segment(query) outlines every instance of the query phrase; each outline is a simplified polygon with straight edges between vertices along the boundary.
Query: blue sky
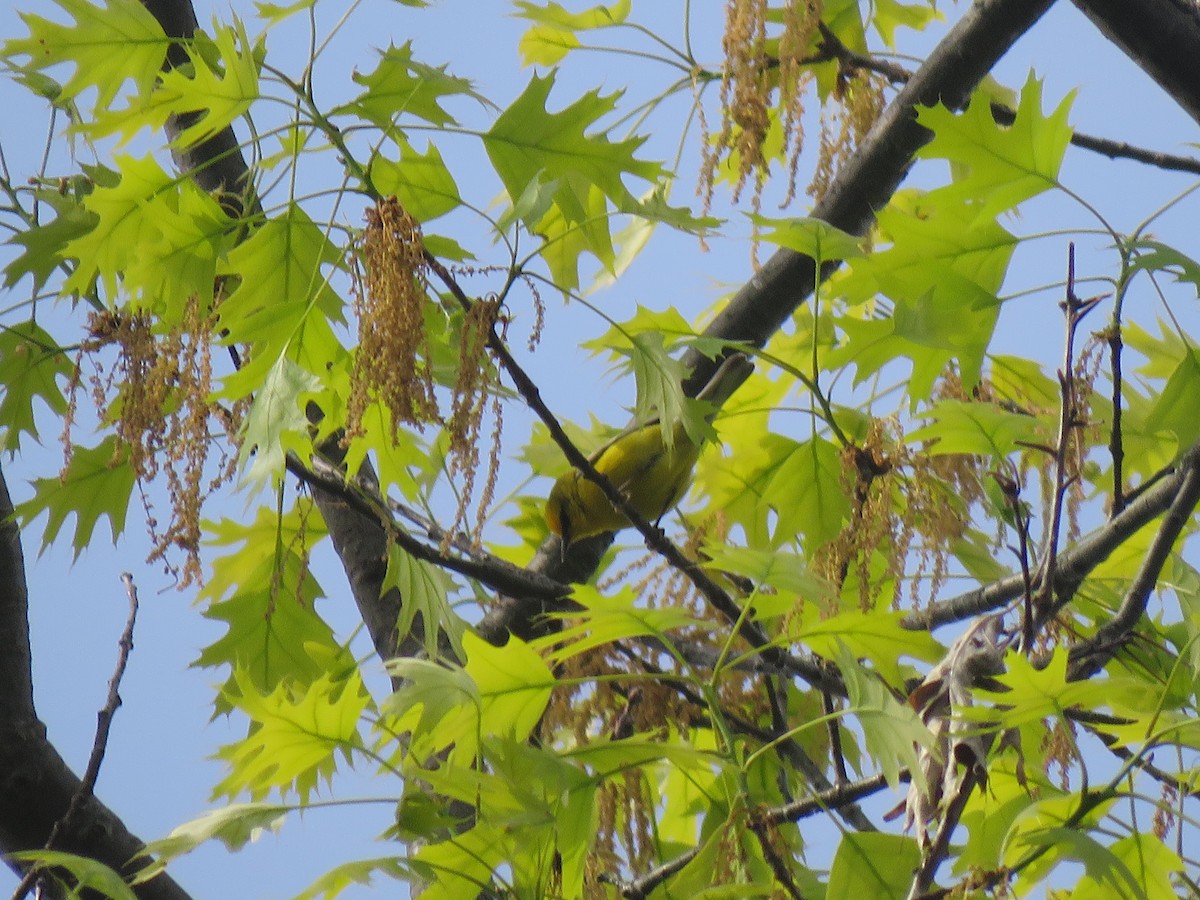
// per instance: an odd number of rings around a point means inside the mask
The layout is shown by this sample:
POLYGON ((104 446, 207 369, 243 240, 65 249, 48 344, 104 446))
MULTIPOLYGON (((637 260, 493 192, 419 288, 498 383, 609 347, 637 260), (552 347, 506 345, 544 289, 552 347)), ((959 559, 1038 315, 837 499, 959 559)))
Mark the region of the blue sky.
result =
MULTIPOLYGON (((85 765, 127 609, 119 573, 133 572, 142 598, 137 637, 97 791, 141 837, 157 837, 205 809, 221 768, 209 758, 219 744, 236 737, 240 724, 209 720, 215 673, 188 666, 221 630, 201 618, 190 594, 174 591, 170 578, 143 563, 149 546, 132 507, 129 528, 116 549, 101 538, 74 563, 68 546, 54 546, 39 556, 40 524, 25 536, 37 706, 60 753, 80 771, 85 765)), ((1197 127, 1070 4, 1061 3, 1003 60, 996 77, 1018 89, 1031 70, 1045 80, 1045 107, 1078 90, 1070 120, 1077 129, 1166 151, 1185 152, 1198 137, 1197 127)), ((377 1, 364 3, 321 60, 318 99, 340 99, 354 92, 349 73, 373 68, 373 47, 412 40, 416 56, 474 80, 481 93, 503 106, 520 92, 531 74, 520 67, 516 44, 525 24, 506 15, 507 4, 443 0, 424 13, 377 1)), ((372 840, 388 823, 392 809, 384 805, 316 810, 234 856, 212 846, 174 864, 171 871, 196 896, 289 897, 336 862, 388 851, 372 840)), ((616 284, 593 298, 618 320, 633 314, 636 303, 659 309, 675 304, 689 319, 750 276, 747 226, 735 221, 730 240, 716 240, 705 254, 692 238, 658 232, 646 252, 616 284)), ((605 323, 547 296, 550 328, 531 367, 551 408, 582 423, 591 415, 619 424, 633 398, 630 383, 606 377, 604 363, 580 358, 577 344, 602 332, 605 323), (589 396, 564 371, 599 387, 589 396)), ((1118 227, 1127 229, 1194 181, 1192 176, 1146 173, 1142 167, 1072 150, 1062 179, 1102 209, 1118 227)), ((7 110, 0 137, 10 170, 19 182, 35 169, 44 141, 44 113, 8 80, 0 79, 0 108, 7 110)), ((564 105, 582 88, 646 90, 647 71, 596 53, 569 60, 555 94, 564 105)), ((1001 348, 1057 363, 1061 338, 1057 332, 1035 334, 1023 325, 1022 304, 1056 304, 1059 295, 1044 292, 1006 307, 999 339, 1001 348)), ((1012 270, 1013 290, 1062 278, 1067 237, 1051 236, 1022 248, 1012 270)), ((55 474, 62 458, 51 428, 41 449, 31 446, 4 466, 10 489, 18 501, 28 496, 27 479, 55 474)), ((329 596, 322 607, 343 637, 356 627, 353 607, 334 555, 327 546, 317 554, 317 575, 329 596)), ((1032 202, 1010 227, 1028 234, 1088 223, 1086 217, 1061 195, 1032 202)), ((1196 256, 1196 200, 1165 219, 1155 233, 1196 256)), ((442 146, 466 196, 484 206, 497 196, 497 184, 458 164, 442 146)), ((16 0, 0 9, 0 37, 23 35, 14 6, 61 19, 44 0, 16 0)), ((271 41, 272 58, 295 71, 303 43, 296 29, 271 41)), ((647 24, 675 40, 682 3, 658 1, 647 24)), ((1101 240, 1080 242, 1080 271, 1113 271, 1101 240)), ((665 126, 649 135, 647 156, 670 158, 679 135, 665 126)), ((680 168, 676 203, 691 202, 696 153, 689 153, 680 168)), ((480 227, 464 221, 438 229, 486 251, 480 227)), ((378 796, 398 789, 363 777, 349 781, 348 795, 378 796)), ((331 186, 329 166, 305 164, 300 175, 310 185, 331 186)), ((232 496, 209 515, 245 516, 245 499, 232 496)), ((713 49, 721 21, 715 10, 697 42, 713 49)), ((228 4, 201 6, 200 21, 229 17, 228 4)), ((328 4, 317 13, 326 28, 340 16, 344 4, 328 4)), ((507 448, 514 453, 524 427, 518 417, 510 427, 507 448)), ((64 170, 65 144, 53 146, 51 172, 64 170)), ((942 177, 937 164, 914 173, 915 182, 942 177)), ((516 484, 526 475, 514 461, 506 471, 507 484, 516 484)), ((0 893, 10 892, 17 881, 2 871, 0 893)), ((19 290, 0 300, 0 311, 24 297, 19 290)), ((528 310, 517 309, 519 334, 528 326, 528 310)), ((962 7, 941 4, 948 17, 957 18, 962 7)), ((251 16, 250 4, 235 5, 238 15, 251 16)), ((464 137, 463 153, 479 153, 464 137)))

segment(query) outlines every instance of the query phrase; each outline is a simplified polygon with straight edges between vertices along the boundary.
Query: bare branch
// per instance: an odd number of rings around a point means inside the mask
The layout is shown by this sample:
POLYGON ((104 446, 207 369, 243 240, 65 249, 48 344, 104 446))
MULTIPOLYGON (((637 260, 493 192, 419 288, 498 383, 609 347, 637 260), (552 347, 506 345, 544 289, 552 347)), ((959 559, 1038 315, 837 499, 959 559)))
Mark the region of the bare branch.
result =
POLYGON ((1094 635, 1072 647, 1069 654, 1068 675, 1069 680, 1082 680, 1098 672, 1125 643, 1144 613, 1152 592, 1179 536, 1200 502, 1200 465, 1195 456, 1189 456, 1182 464, 1178 490, 1146 555, 1116 614, 1113 618, 1100 627, 1094 635))
MULTIPOLYGON (((19 530, 0 464, 0 630, 5 642, 0 658, 0 850, 11 869, 24 877, 29 865, 12 861, 7 854, 44 848, 56 824, 63 820, 74 802, 77 810, 59 831, 58 849, 94 859, 119 872, 131 872, 144 862, 144 842, 130 833, 121 820, 99 801, 67 765, 47 738, 45 726, 37 717, 33 702, 29 641, 27 593, 19 530)), ((165 873, 134 888, 134 893, 144 900, 186 900, 190 896, 165 873)), ((47 884, 46 894, 53 897, 65 896, 54 884, 47 884)))
POLYGON ((1072 0, 1075 4, 1107 38, 1119 47, 1152 78, 1196 121, 1200 123, 1200 68, 1194 62, 1200 58, 1200 7, 1192 0, 1072 0))
MULTIPOLYGON (((1115 159, 1122 158, 1170 171, 1182 171, 1200 175, 1200 159, 1157 151, 1104 137, 1073 131, 1070 140, 1072 145, 1115 159)), ((894 62, 854 52, 845 46, 827 27, 821 24, 825 52, 822 59, 835 59, 847 68, 871 71, 884 76, 894 84, 905 84, 912 76, 912 71, 894 62)), ((1012 125, 1016 118, 1016 110, 999 102, 993 102, 990 107, 994 120, 1001 125, 1012 125)))
MULTIPOLYGON (((92 749, 84 775, 62 818, 54 824, 44 846, 46 850, 55 849, 61 833, 72 825, 87 798, 92 795, 106 751, 112 721, 121 703, 119 690, 133 645, 133 634, 138 608, 137 590, 131 574, 126 572, 121 577, 126 589, 130 609, 126 624, 118 643, 119 651, 115 671, 110 679, 105 703, 99 712, 96 732, 92 749)), ((35 868, 28 871, 13 893, 13 900, 20 900, 41 876, 41 870, 35 868)))
MULTIPOLYGON (((1170 507, 1178 494, 1187 473, 1200 462, 1200 442, 1188 450, 1177 464, 1160 478, 1156 477, 1153 486, 1137 495, 1121 513, 1059 554, 1054 585, 1055 602, 1048 614, 1053 614, 1071 599, 1084 578, 1135 533, 1170 507)), ((902 621, 903 627, 915 630, 928 630, 1002 607, 1020 595, 1024 589, 1023 577, 1018 573, 909 614, 902 621)))

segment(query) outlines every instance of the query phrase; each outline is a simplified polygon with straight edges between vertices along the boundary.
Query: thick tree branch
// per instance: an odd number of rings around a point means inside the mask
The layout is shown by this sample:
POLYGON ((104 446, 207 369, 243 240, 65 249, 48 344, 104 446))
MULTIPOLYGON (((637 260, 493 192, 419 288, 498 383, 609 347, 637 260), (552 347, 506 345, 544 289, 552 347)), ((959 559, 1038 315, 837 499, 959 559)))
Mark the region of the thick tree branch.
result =
MULTIPOLYGON (((12 870, 23 876, 29 865, 10 860, 9 853, 44 849, 56 824, 64 820, 73 800, 79 804, 76 813, 59 830, 56 842, 57 849, 94 859, 121 873, 132 873, 145 843, 129 832, 120 819, 91 794, 46 738, 46 728, 36 715, 33 700, 26 583, 20 536, 7 486, 0 465, 0 649, 0 786, 0 853, 12 870)), ((133 889, 138 897, 147 900, 185 900, 190 896, 165 873, 133 889)), ((47 882, 48 896, 65 896, 51 882, 47 882)))
MULTIPOLYGON (((810 215, 853 234, 864 234, 908 172, 914 153, 930 139, 931 133, 916 122, 915 107, 940 103, 955 109, 964 105, 977 85, 1019 37, 1033 25, 1050 6, 1054 0, 980 0, 969 7, 889 105, 847 164, 839 171, 824 198, 815 205, 810 215)), ((813 292, 817 275, 812 258, 785 248, 777 251, 739 291, 705 331, 706 335, 761 347, 813 292)), ((696 353, 689 353, 684 362, 693 368, 687 387, 690 395, 708 381, 717 364, 696 353)), ((820 274, 826 277, 840 263, 832 262, 820 274)))
MULTIPOLYGON (((1136 532, 1169 509, 1183 487, 1184 478, 1190 470, 1200 464, 1200 443, 1188 450, 1171 472, 1138 495, 1121 513, 1062 552, 1058 558, 1054 586, 1055 604, 1045 615, 1053 615, 1072 599, 1082 580, 1136 532)), ((915 630, 929 630, 1000 608, 1021 595, 1025 589, 1024 579, 1019 573, 908 614, 902 621, 903 627, 915 630)))
POLYGON ((1193 455, 1180 464, 1179 488, 1141 565, 1116 614, 1096 631, 1094 635, 1072 647, 1069 655, 1068 680, 1084 680, 1099 671, 1123 646, 1142 617, 1164 567, 1181 533, 1190 520, 1200 499, 1200 462, 1193 455))
MULTIPOLYGON (((968 9, 902 89, 844 167, 838 173, 825 197, 812 209, 812 215, 846 231, 863 235, 906 175, 916 151, 930 139, 930 132, 915 122, 915 107, 942 102, 951 107, 962 106, 982 79, 1009 48, 1049 7, 1054 0, 981 0, 968 9)), ((739 291, 705 331, 705 335, 761 347, 811 294, 817 280, 813 258, 785 248, 777 251, 739 291)), ((532 597, 509 597, 484 621, 490 641, 508 633, 527 634, 529 622, 542 612, 542 602, 532 597)), ((722 362, 691 351, 683 359, 691 374, 684 385, 685 393, 694 397, 710 380, 722 362)), ((597 563, 613 537, 609 534, 573 546, 568 558, 575 579, 584 580, 590 571, 586 564, 575 559, 577 551, 597 563)), ((532 565, 546 567, 557 580, 569 580, 553 569, 557 546, 546 545, 532 565)), ((823 266, 822 279, 841 265, 835 260, 823 266)))
MULTIPOLYGON (((420 634, 411 635, 399 646, 396 628, 402 599, 394 588, 380 596, 386 567, 387 536, 378 519, 347 503, 344 492, 314 488, 313 496, 344 569, 357 606, 379 655, 384 658, 419 652, 422 643, 420 634)), ((221 197, 225 208, 234 218, 261 212, 252 184, 252 175, 232 127, 228 127, 199 143, 172 149, 178 170, 194 180, 205 191, 221 197)), ((184 42, 193 37, 199 26, 190 0, 143 0, 143 4, 154 16, 169 38, 184 42)), ((171 116, 165 127, 167 134, 174 142, 194 120, 194 116, 171 116)), ((163 68, 178 66, 187 61, 187 55, 181 43, 171 44, 163 68)), ((328 458, 339 460, 341 451, 335 440, 322 449, 328 458)), ((362 480, 376 480, 368 461, 357 474, 362 480)))
POLYGON ((1195 120, 1200 123, 1200 65, 1200 6, 1193 0, 1072 0, 1107 38, 1120 48, 1157 83, 1195 120))
MULTIPOLYGON (((1128 159, 1162 169, 1200 174, 1200 159, 1158 151, 1103 137, 1074 131, 1069 139, 1072 145, 1115 159, 1128 159)), ((854 52, 845 46, 829 29, 822 26, 824 52, 821 58, 838 61, 841 65, 852 70, 867 70, 883 75, 895 84, 903 84, 912 78, 912 72, 897 63, 854 52)), ((1006 105, 993 101, 991 108, 994 120, 1002 125, 1013 125, 1017 111, 1006 105)))

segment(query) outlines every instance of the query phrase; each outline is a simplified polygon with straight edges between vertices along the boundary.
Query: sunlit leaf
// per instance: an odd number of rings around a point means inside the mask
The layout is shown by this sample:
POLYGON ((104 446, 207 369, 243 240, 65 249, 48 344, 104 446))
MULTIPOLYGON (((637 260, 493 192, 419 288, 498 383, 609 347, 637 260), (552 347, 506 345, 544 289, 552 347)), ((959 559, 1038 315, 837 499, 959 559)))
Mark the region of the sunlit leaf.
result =
POLYGON ((167 39, 159 23, 139 0, 105 0, 103 7, 83 0, 54 0, 74 21, 67 26, 31 13, 22 13, 21 17, 30 32, 30 37, 5 41, 1 52, 5 58, 28 56, 28 68, 39 71, 64 63, 74 66, 72 75, 62 86, 63 98, 76 98, 88 88, 96 88, 95 110, 108 109, 126 79, 132 79, 135 92, 144 95, 153 87, 159 75, 167 47, 167 39))
POLYGON ((1053 439, 1053 433, 1046 423, 1030 415, 1004 409, 995 404, 947 399, 938 401, 923 417, 933 421, 907 434, 906 440, 910 442, 929 442, 926 452, 932 455, 959 454, 971 454, 1001 459, 1025 445, 1036 444, 1048 445, 1053 439))
POLYGON ((848 259, 864 255, 863 239, 836 228, 821 220, 812 218, 777 219, 754 214, 749 217, 760 230, 761 239, 806 255, 819 262, 848 259))
POLYGON ((0 330, 0 424, 0 447, 12 453, 20 448, 22 434, 39 440, 34 402, 60 416, 67 411, 67 402, 58 380, 67 380, 73 371, 70 361, 52 336, 34 322, 16 323, 0 330))
POLYGON ((555 65, 571 50, 581 46, 577 32, 623 23, 628 16, 632 0, 620 0, 610 5, 598 5, 579 12, 570 12, 554 1, 543 4, 518 0, 515 14, 534 23, 521 37, 519 44, 523 65, 555 65))
POLYGON ((1058 172, 1072 132, 1067 119, 1073 95, 1068 95, 1048 117, 1041 112, 1042 85, 1031 73, 1022 91, 1015 120, 1010 127, 1001 127, 994 120, 987 97, 977 95, 963 113, 955 114, 943 107, 918 109, 918 121, 934 132, 934 138, 917 153, 921 158, 944 158, 966 171, 951 189, 976 204, 979 219, 989 219, 1056 185, 1058 172))
POLYGON ((262 693, 248 674, 235 670, 236 694, 229 698, 231 703, 248 717, 253 725, 245 738, 221 748, 216 755, 230 767, 227 775, 214 789, 214 794, 232 797, 244 791, 257 799, 276 789, 283 797, 294 790, 305 802, 320 780, 329 781, 336 768, 335 753, 347 753, 361 744, 358 734, 359 718, 369 699, 356 670, 343 679, 326 674, 305 685, 281 684, 269 693, 262 693))
POLYGON ((123 452, 118 450, 116 439, 110 436, 95 448, 75 446, 62 476, 36 480, 33 484, 35 491, 31 499, 17 506, 17 513, 23 522, 30 523, 44 512, 48 515, 42 541, 43 550, 56 540, 66 519, 73 514, 76 520, 72 543, 75 559, 90 545, 101 516, 107 518, 114 545, 124 530, 127 512, 135 482, 135 475, 123 452))
POLYGON ((32 872, 54 869, 69 874, 77 893, 73 896, 90 896, 103 897, 109 900, 137 900, 137 895, 120 874, 96 859, 56 850, 39 849, 40 850, 10 852, 8 856, 15 861, 31 864, 28 869, 32 872))
POLYGON ((354 80, 367 89, 350 105, 339 112, 358 112, 382 128, 388 129, 407 115, 437 126, 454 125, 456 119, 440 104, 447 98, 461 96, 478 98, 469 80, 449 75, 446 66, 435 67, 414 58, 410 41, 399 47, 391 46, 380 54, 380 60, 375 69, 366 75, 355 74, 354 80))
POLYGON ((912 874, 920 862, 921 854, 915 839, 898 835, 846 832, 838 845, 830 871, 827 893, 828 897, 862 898, 904 897, 912 880, 912 874))
POLYGON ((175 828, 165 837, 149 843, 145 851, 157 857, 155 863, 140 872, 138 882, 147 881, 164 869, 167 862, 192 851, 210 840, 219 840, 230 850, 240 849, 266 832, 278 831, 286 817, 296 807, 289 805, 266 803, 236 803, 217 808, 175 828))

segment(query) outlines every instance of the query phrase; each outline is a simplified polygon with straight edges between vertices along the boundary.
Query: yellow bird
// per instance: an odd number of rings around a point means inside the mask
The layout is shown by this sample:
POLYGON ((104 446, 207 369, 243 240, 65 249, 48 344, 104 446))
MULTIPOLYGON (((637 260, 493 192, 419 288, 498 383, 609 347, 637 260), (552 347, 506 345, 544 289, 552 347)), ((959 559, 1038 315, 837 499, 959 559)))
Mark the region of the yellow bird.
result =
MULTIPOLYGON (((701 448, 686 432, 681 421, 673 425, 671 447, 664 440, 661 422, 655 420, 621 434, 594 454, 591 461, 596 470, 610 481, 616 489, 627 496, 635 509, 647 520, 655 522, 680 501, 688 488, 701 448)), ((600 533, 620 530, 630 525, 628 518, 611 504, 597 485, 590 481, 577 469, 571 469, 556 481, 548 497, 545 514, 549 529, 561 539, 563 552, 574 542, 600 533)), ((745 354, 736 354, 725 361, 698 397, 714 404, 713 413, 753 369, 745 354)))
MULTIPOLYGON (((699 456, 700 447, 689 438, 681 425, 674 426, 674 447, 669 452, 663 439, 661 422, 653 422, 623 434, 599 451, 592 462, 598 472, 608 478, 617 489, 628 496, 634 508, 649 521, 656 521, 681 500, 691 480, 692 472, 699 456)), ((626 516, 613 507, 597 485, 590 481, 577 469, 571 469, 557 480, 549 495, 545 514, 550 530, 561 538, 564 551, 574 541, 609 531, 617 531, 630 525, 626 516)))

